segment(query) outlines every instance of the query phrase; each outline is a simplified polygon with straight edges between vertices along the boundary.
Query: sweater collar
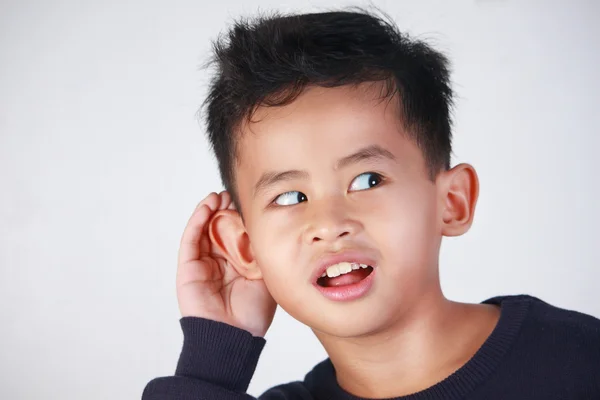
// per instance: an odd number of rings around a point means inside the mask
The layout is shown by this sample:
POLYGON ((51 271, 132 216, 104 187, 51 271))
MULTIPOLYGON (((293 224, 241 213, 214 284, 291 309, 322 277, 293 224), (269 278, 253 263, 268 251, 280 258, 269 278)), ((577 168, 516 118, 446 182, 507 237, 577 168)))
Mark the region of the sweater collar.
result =
MULTIPOLYGON (((526 301, 528 296, 505 296, 503 297, 495 297, 484 301, 483 304, 492 304, 500 306, 501 310, 500 316, 495 328, 490 335, 471 359, 454 373, 438 383, 422 391, 409 395, 385 400, 457 400, 463 398, 486 380, 495 370, 515 340, 528 311, 529 301, 526 301)), ((305 378, 305 384, 316 399, 367 400, 353 395, 345 391, 338 385, 335 375, 335 370, 329 358, 315 367, 305 378)))

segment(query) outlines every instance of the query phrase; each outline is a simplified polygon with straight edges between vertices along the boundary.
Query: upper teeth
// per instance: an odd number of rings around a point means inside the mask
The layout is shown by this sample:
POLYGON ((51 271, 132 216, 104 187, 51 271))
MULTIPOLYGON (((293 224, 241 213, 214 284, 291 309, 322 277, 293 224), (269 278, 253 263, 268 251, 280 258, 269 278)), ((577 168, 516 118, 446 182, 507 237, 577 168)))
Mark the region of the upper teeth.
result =
POLYGON ((321 276, 322 277, 326 276, 332 278, 344 274, 351 272, 352 270, 356 270, 360 268, 367 268, 369 265, 363 264, 346 262, 342 262, 337 264, 329 266, 326 270, 321 276))

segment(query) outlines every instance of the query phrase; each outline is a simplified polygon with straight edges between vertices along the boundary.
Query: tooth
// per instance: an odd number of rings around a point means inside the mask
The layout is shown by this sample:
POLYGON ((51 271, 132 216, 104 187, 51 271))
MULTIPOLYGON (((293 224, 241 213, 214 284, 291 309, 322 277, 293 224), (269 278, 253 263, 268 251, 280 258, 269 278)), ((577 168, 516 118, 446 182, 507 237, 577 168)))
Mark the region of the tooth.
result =
POLYGON ((339 276, 341 273, 339 267, 338 269, 338 265, 332 265, 327 268, 326 273, 329 278, 331 278, 339 276))
POLYGON ((363 268, 367 268, 368 266, 369 265, 361 264, 360 263, 360 267, 363 268))
POLYGON ((352 270, 357 270, 361 268, 360 266, 361 265, 357 263, 353 263, 351 264, 352 270))
POLYGON ((348 262, 343 262, 338 264, 338 268, 339 268, 341 274, 345 274, 351 272, 352 270, 351 264, 348 262))
POLYGON ((321 276, 321 278, 328 276, 327 275, 327 274, 325 271, 321 276))

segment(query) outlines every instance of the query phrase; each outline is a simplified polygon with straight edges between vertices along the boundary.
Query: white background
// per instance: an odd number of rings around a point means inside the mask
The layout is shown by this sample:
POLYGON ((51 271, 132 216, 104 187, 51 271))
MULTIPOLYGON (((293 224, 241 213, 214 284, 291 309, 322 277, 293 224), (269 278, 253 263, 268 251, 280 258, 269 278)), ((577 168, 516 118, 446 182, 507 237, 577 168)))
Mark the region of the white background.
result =
MULTIPOLYGON (((210 42, 239 15, 251 15, 259 9, 324 11, 333 6, 365 3, 324 2, 253 1, 251 6, 242 1, 0 1, 0 399, 136 399, 151 378, 173 374, 182 342, 174 284, 178 241, 193 207, 210 191, 221 189, 216 167, 195 114, 204 98, 208 74, 199 68, 209 56, 210 42)), ((445 241, 441 263, 443 289, 452 299, 476 302, 498 294, 530 293, 556 305, 600 316, 598 250, 600 246, 597 169, 600 117, 600 3, 595 1, 388 1, 373 2, 396 19, 401 28, 428 40, 452 58, 457 96, 454 162, 471 162, 481 178, 481 195, 474 226, 465 237, 445 241)), ((267 337, 268 341, 249 391, 255 395, 275 384, 298 379, 325 355, 310 331, 280 310, 267 337)))

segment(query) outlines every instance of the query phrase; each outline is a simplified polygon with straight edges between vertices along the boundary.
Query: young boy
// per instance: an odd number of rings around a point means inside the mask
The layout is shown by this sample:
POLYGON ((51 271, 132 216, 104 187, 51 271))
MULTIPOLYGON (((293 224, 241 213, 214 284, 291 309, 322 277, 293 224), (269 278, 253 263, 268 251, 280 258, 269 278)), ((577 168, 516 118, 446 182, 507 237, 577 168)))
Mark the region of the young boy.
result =
POLYGON ((452 95, 446 58, 422 42, 411 40, 382 18, 362 12, 338 12, 266 18, 238 24, 215 46, 217 72, 206 103, 208 132, 227 192, 209 195, 195 210, 182 237, 176 285, 185 340, 175 376, 154 379, 146 386, 142 399, 250 399, 246 392, 265 342, 263 338, 273 318, 276 304, 312 329, 330 356, 299 381, 268 389, 261 399, 341 399, 386 398, 415 399, 600 399, 600 321, 590 316, 557 308, 526 295, 497 297, 474 305, 446 300, 440 287, 438 262, 441 238, 464 234, 472 224, 478 193, 478 179, 473 167, 464 163, 450 168, 452 95))

